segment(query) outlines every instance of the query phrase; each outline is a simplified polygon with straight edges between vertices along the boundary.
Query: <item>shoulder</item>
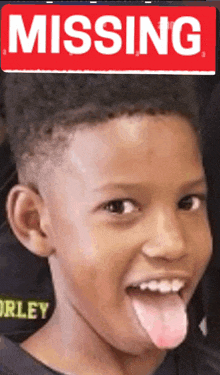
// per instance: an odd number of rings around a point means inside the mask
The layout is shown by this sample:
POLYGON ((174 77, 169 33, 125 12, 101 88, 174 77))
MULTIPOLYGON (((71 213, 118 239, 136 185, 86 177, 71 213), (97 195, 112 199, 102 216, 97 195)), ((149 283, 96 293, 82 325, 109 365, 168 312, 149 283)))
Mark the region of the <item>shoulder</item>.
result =
POLYGON ((60 375, 60 374, 48 368, 41 363, 36 360, 27 353, 16 343, 3 336, 0 336, 0 375, 10 375, 8 374, 19 375, 29 374, 36 375, 60 375))

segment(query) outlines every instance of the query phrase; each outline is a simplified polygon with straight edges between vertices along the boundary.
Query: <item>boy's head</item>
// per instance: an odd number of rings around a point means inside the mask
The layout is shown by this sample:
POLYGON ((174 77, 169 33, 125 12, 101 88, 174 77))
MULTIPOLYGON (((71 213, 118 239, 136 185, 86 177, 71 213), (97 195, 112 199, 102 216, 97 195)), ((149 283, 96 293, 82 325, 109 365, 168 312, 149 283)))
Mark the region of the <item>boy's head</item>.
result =
POLYGON ((151 115, 165 113, 174 113, 184 115, 198 131, 198 111, 194 91, 188 88, 192 83, 192 77, 168 76, 118 75, 97 75, 43 74, 10 74, 7 79, 7 93, 6 97, 7 107, 8 131, 11 141, 11 147, 14 152, 19 171, 23 181, 37 183, 38 172, 42 164, 44 165, 46 160, 53 160, 58 155, 57 162, 63 153, 59 148, 64 148, 68 143, 68 135, 72 135, 76 129, 82 125, 93 127, 98 123, 102 123, 125 114, 132 115, 136 113, 146 113, 151 115))
POLYGON ((57 299, 57 308, 59 319, 70 323, 73 319, 86 335, 98 343, 102 342, 118 350, 137 355, 150 348, 171 348, 177 346, 185 337, 187 326, 186 307, 203 273, 211 253, 211 239, 205 204, 206 186, 198 140, 197 108, 190 78, 174 76, 94 75, 18 74, 8 76, 6 102, 9 133, 23 184, 13 188, 8 199, 8 214, 10 223, 16 235, 24 245, 36 254, 49 257, 57 299))

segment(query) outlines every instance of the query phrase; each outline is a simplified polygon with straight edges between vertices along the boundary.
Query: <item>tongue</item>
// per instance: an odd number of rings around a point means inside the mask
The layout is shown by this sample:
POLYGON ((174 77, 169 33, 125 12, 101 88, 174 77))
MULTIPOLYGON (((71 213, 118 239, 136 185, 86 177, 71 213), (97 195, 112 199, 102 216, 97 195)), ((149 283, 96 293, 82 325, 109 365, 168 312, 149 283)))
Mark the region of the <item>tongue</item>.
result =
POLYGON ((183 301, 177 293, 173 294, 159 295, 150 295, 134 296, 132 299, 133 306, 140 323, 150 337, 152 341, 158 348, 165 349, 170 349, 177 346, 185 339, 187 331, 187 315, 183 301))

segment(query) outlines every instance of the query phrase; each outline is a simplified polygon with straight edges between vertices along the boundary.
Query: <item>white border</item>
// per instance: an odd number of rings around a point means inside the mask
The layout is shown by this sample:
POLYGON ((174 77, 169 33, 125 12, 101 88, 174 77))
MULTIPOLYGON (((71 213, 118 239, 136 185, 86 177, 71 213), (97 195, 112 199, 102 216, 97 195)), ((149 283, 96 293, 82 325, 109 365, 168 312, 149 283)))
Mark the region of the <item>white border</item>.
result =
POLYGON ((3 70, 4 72, 9 73, 86 73, 91 73, 118 74, 163 74, 184 75, 214 75, 217 73, 214 71, 165 71, 159 70, 153 71, 143 70, 127 70, 121 71, 109 70, 107 71, 103 70, 99 71, 85 70, 43 70, 37 69, 39 70, 3 70))

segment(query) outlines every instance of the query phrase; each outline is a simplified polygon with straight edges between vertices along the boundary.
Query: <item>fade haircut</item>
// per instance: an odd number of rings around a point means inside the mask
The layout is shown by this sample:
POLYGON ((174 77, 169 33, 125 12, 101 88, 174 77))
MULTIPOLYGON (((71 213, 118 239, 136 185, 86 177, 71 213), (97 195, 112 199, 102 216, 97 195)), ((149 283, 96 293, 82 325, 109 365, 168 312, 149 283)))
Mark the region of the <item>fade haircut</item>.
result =
POLYGON ((6 81, 6 91, 5 95, 7 126, 10 143, 17 165, 18 170, 22 170, 26 180, 33 178, 28 167, 35 164, 35 171, 39 169, 42 162, 57 156, 61 157, 65 148, 68 144, 68 135, 73 133, 77 126, 92 126, 126 114, 131 116, 138 113, 151 115, 162 114, 179 114, 189 120, 196 132, 199 132, 198 110, 192 77, 184 76, 141 75, 85 74, 63 74, 39 73, 35 74, 25 73, 7 74, 6 81))

